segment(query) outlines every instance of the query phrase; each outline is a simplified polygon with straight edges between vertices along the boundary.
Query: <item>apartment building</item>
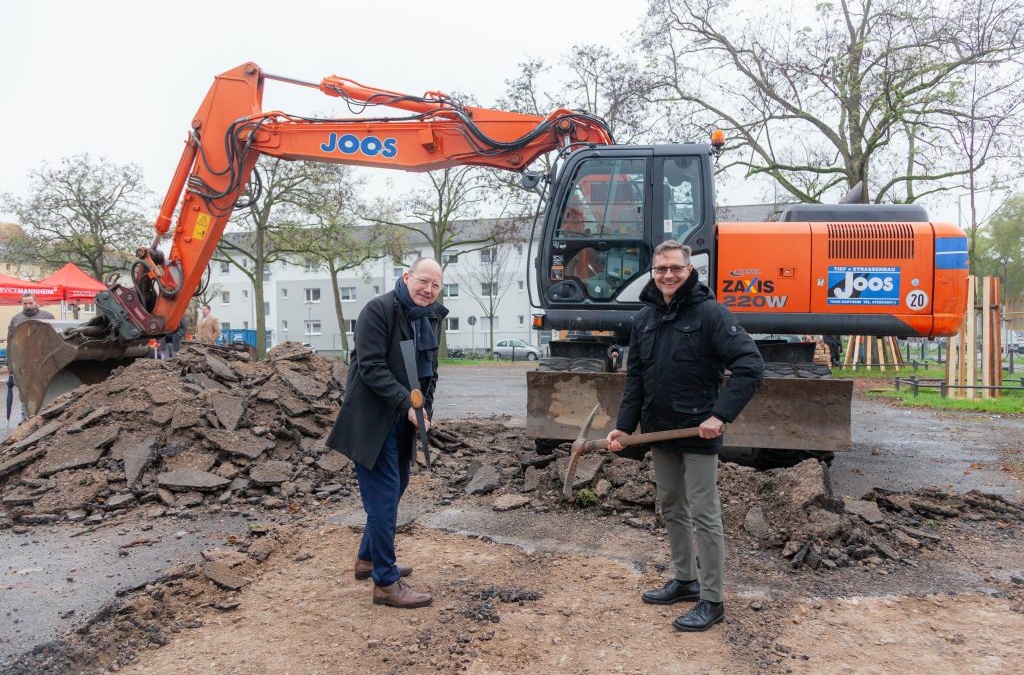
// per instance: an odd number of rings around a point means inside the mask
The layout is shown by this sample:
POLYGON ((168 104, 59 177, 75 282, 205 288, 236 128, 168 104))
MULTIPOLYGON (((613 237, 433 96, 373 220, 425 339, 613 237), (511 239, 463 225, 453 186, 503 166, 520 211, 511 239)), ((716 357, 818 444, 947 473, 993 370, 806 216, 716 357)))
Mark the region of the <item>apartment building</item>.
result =
MULTIPOLYGON (((212 293, 211 310, 225 329, 256 329, 256 311, 263 311, 266 321, 268 346, 291 340, 310 344, 319 352, 330 355, 342 355, 351 348, 354 326, 362 309, 371 298, 391 290, 406 268, 401 261, 384 258, 341 273, 338 282, 342 322, 340 327, 330 275, 326 270, 299 259, 286 263, 276 263, 265 271, 263 307, 257 309, 253 284, 242 271, 226 263, 212 263, 210 285, 212 293)), ((531 268, 525 240, 487 248, 475 244, 452 248, 441 261, 445 268, 443 302, 449 310, 446 329, 447 347, 469 350, 486 350, 490 344, 490 326, 493 318, 494 341, 515 337, 535 346, 547 345, 549 335, 541 336, 531 328, 531 315, 536 310, 530 307, 527 276, 531 268)), ((430 252, 425 250, 411 252, 405 263, 430 252)))

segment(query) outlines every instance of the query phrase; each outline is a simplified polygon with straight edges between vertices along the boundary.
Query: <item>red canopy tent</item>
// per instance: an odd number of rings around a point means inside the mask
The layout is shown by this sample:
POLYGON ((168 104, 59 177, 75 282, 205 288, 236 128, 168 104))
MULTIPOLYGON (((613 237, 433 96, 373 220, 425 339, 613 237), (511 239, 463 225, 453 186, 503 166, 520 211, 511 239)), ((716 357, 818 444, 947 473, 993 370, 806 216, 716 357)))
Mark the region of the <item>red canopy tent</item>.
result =
POLYGON ((29 281, 24 280, 0 273, 0 305, 20 305, 22 293, 34 293, 39 304, 53 304, 61 301, 60 293, 55 285, 29 281))
POLYGON ((67 263, 64 267, 38 282, 42 286, 48 286, 57 288, 55 301, 78 301, 92 302, 96 294, 107 289, 105 284, 91 277, 73 263, 67 263))

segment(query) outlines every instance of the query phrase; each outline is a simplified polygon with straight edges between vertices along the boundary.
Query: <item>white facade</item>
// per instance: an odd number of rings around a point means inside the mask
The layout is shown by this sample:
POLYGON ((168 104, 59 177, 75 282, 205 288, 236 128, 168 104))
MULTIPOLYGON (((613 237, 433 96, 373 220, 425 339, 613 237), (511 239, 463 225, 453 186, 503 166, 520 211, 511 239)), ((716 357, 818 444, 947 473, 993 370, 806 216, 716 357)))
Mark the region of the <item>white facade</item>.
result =
MULTIPOLYGON (((519 244, 504 244, 492 250, 453 251, 445 255, 444 304, 449 310, 446 338, 448 348, 485 350, 490 343, 487 293, 496 294, 494 342, 506 338, 519 338, 532 345, 541 346, 540 336, 531 327, 532 313, 537 311, 530 306, 527 275, 532 268, 527 258, 526 242, 519 244), (496 282, 488 288, 487 256, 495 255, 496 282)), ((344 343, 338 323, 329 273, 322 268, 310 269, 301 264, 274 263, 264 279, 264 307, 269 346, 290 340, 309 344, 321 353, 342 355, 344 343)), ((212 262, 210 283, 211 310, 225 329, 256 329, 255 292, 249 279, 234 266, 212 262)), ((384 258, 359 268, 342 272, 338 282, 348 347, 352 349, 352 328, 362 309, 371 298, 391 290, 405 268, 390 258, 384 258)))

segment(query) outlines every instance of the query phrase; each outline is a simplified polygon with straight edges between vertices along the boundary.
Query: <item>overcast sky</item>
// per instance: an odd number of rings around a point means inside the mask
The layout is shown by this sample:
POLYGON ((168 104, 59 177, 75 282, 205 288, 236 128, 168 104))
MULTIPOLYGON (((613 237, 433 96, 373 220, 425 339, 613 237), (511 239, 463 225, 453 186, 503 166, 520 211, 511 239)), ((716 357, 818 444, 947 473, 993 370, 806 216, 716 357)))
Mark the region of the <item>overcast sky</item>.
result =
MULTIPOLYGON (((252 60, 267 72, 313 82, 333 73, 379 88, 411 94, 433 90, 470 93, 486 107, 505 94, 505 80, 517 75, 519 62, 539 56, 553 66, 576 44, 603 44, 619 52, 626 44, 624 34, 638 27, 646 9, 647 0, 557 0, 523 3, 453 0, 430 2, 403 0, 255 0, 226 2, 222 0, 11 0, 1 13, 5 29, 0 44, 0 101, 7 120, 0 158, 0 193, 27 195, 31 171, 84 151, 117 164, 139 164, 155 205, 164 195, 182 148, 187 128, 215 75, 252 60)), ((268 80, 264 92, 264 109, 311 115, 348 114, 335 99, 309 89, 268 80)), ((734 204, 760 201, 742 180, 719 184, 718 202, 734 204)), ((421 176, 381 169, 368 171, 376 188, 390 179, 401 192, 424 180, 421 176)), ((944 203, 928 205, 934 217, 957 222, 957 203, 953 196, 944 203)), ((14 220, 12 214, 0 212, 0 221, 14 220)))
MULTIPOLYGON (((24 0, 5 4, 2 14, 5 31, 0 43, 0 105, 8 121, 0 159, 0 191, 26 196, 32 170, 82 152, 119 164, 138 163, 153 195, 163 197, 178 159, 188 125, 215 75, 252 60, 267 72, 315 82, 333 73, 376 87, 415 95, 430 90, 466 92, 486 106, 493 105, 526 57, 541 57, 553 64, 575 44, 603 44, 617 50, 624 45, 623 33, 639 25, 647 0, 556 0, 522 3, 452 0, 414 2, 407 0, 256 0, 227 2, 212 0, 125 1, 121 0, 24 0)), ((337 101, 314 90, 268 81, 264 91, 264 109, 300 114, 323 114, 337 101)), ((372 170, 383 179, 404 172, 372 170)), ((0 213, 0 220, 12 220, 11 214, 0 213)))

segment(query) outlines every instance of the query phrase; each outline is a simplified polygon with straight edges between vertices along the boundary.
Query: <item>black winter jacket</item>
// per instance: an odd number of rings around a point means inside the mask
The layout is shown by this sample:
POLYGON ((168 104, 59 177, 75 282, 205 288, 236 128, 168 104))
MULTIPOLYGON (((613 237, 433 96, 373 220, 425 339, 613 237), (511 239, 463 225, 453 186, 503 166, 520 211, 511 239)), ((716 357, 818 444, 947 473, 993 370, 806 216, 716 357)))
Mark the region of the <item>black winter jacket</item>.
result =
MULTIPOLYGON (((355 348, 352 352, 342 407, 325 444, 367 468, 373 468, 391 426, 397 421, 404 420, 411 406, 410 389, 400 345, 401 341, 413 339, 413 327, 392 291, 370 300, 359 315, 354 336, 355 348)), ((431 416, 437 377, 437 359, 435 354, 432 377, 421 379, 417 386, 424 394, 427 417, 431 416)), ((399 446, 403 457, 411 458, 414 439, 414 426, 408 422, 399 425, 399 446)), ((428 317, 436 335, 440 337, 441 323, 448 310, 439 305, 435 314, 428 317)))
MULTIPOLYGON (((627 362, 627 380, 615 428, 631 433, 639 426, 645 432, 698 426, 712 414, 727 423, 734 420, 756 392, 763 377, 764 363, 752 339, 727 309, 716 301, 708 288, 693 273, 676 293, 670 306, 666 306, 661 292, 651 280, 639 297, 647 305, 634 316, 627 362), (730 371, 728 387, 722 387, 726 368, 730 371)), ((709 454, 717 453, 723 440, 694 437, 663 443, 659 447, 709 454)))

